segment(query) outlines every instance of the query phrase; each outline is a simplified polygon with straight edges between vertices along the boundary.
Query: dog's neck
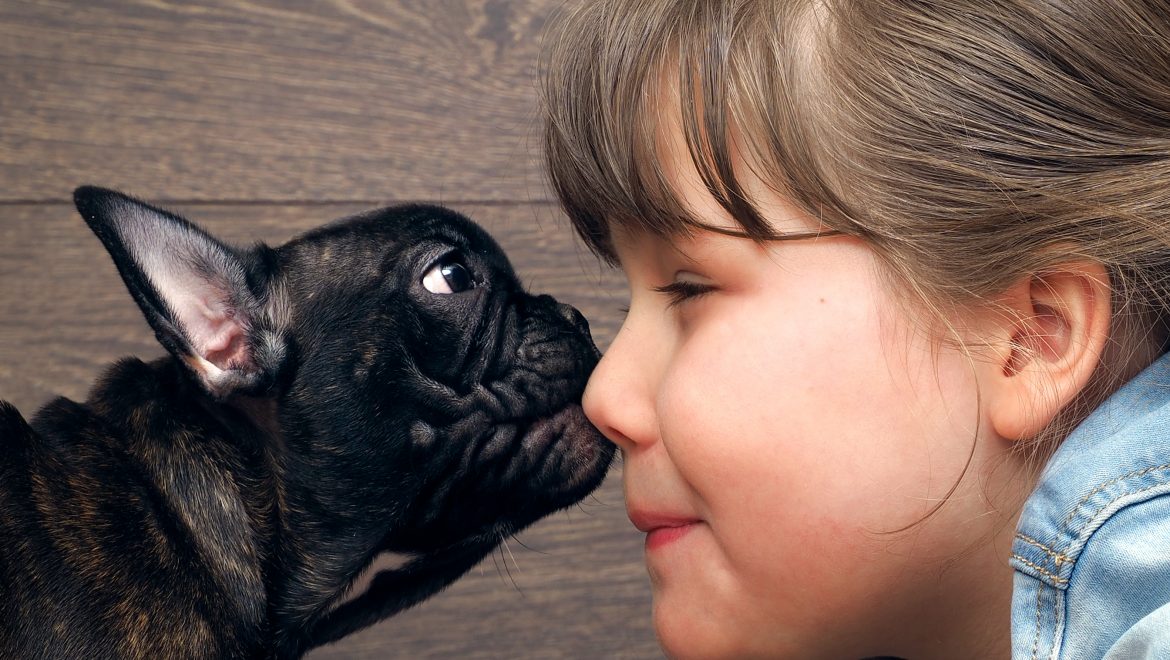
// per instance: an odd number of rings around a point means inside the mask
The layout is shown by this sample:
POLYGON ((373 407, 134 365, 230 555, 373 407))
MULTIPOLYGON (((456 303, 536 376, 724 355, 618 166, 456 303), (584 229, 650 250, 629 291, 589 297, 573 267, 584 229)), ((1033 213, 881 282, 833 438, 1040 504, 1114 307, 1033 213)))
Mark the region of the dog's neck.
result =
POLYGON ((320 517, 303 515, 319 506, 304 484, 289 486, 290 465, 305 462, 304 448, 288 442, 288 434, 283 425, 277 400, 269 397, 234 397, 225 408, 209 402, 210 407, 220 409, 216 415, 240 442, 248 444, 266 477, 262 486, 267 492, 264 496, 272 505, 270 524, 263 537, 269 622, 278 647, 291 651, 312 643, 305 635, 319 620, 364 587, 362 577, 371 567, 383 570, 397 568, 409 558, 399 556, 372 563, 379 555, 381 531, 355 526, 351 529, 335 516, 327 539, 321 539, 320 517))

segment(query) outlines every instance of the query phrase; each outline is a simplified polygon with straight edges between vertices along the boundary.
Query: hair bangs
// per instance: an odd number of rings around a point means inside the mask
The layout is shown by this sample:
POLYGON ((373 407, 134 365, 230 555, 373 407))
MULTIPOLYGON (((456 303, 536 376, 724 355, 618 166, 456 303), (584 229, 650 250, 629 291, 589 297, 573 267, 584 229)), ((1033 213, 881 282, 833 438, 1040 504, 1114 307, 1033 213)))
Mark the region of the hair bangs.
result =
POLYGON ((826 206, 842 208, 816 166, 827 160, 817 152, 800 100, 812 64, 792 56, 809 36, 803 33, 812 13, 801 3, 765 2, 619 2, 602 0, 564 15, 546 53, 544 79, 546 172, 566 214, 588 247, 608 262, 616 262, 610 233, 614 225, 667 237, 702 229, 763 241, 781 239, 745 191, 740 179, 747 172, 820 219, 826 206), (717 227, 691 213, 660 164, 688 156, 706 190, 737 224, 739 229, 717 227), (687 147, 686 154, 663 154, 663 131, 681 129, 687 147), (680 127, 662 125, 672 116, 679 118, 680 127))
POLYGON ((645 90, 654 89, 678 34, 673 26, 680 12, 649 12, 639 3, 601 2, 573 10, 559 22, 560 30, 550 41, 552 46, 546 53, 544 99, 546 105, 545 142, 546 167, 552 186, 577 233, 591 250, 611 263, 616 261, 611 238, 611 222, 661 234, 676 231, 678 203, 655 167, 658 99, 645 90))

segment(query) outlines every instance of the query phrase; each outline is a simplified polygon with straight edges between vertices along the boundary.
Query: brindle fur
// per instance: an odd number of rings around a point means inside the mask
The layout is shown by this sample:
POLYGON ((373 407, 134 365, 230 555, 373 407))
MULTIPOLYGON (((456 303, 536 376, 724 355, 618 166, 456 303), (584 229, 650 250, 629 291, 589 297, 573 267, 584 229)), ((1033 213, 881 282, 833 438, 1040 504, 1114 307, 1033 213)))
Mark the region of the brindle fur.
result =
POLYGON ((600 483, 613 452, 580 413, 579 397, 598 355, 581 315, 548 297, 525 294, 498 246, 468 219, 436 206, 405 206, 382 209, 332 223, 278 247, 229 248, 178 216, 111 191, 82 187, 75 196, 80 212, 110 252, 119 271, 169 355, 151 363, 126 358, 107 369, 83 404, 58 397, 27 422, 14 407, 0 401, 0 658, 292 658, 419 602, 461 576, 509 534, 583 497, 600 483), (435 295, 420 280, 443 254, 453 255, 475 275, 475 286, 461 294, 435 295), (378 574, 365 592, 340 603, 355 578, 382 552, 404 553, 406 564, 378 574), (227 327, 231 341, 221 352, 193 326, 207 322, 205 337, 227 327))

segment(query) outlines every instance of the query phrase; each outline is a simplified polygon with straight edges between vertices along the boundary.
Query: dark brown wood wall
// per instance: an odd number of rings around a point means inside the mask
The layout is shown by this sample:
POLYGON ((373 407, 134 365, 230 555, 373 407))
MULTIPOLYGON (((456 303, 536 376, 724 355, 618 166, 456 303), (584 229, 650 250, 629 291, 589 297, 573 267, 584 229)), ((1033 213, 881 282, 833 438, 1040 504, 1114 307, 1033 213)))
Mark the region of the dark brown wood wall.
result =
MULTIPOLYGON (((590 319, 602 348, 612 339, 625 293, 620 276, 604 268, 576 242, 552 199, 540 169, 536 76, 541 35, 561 0, 247 0, 198 3, 164 0, 0 2, 0 396, 29 414, 55 394, 81 399, 103 365, 123 355, 153 356, 162 354, 107 258, 69 203, 71 189, 84 182, 118 188, 179 211, 232 242, 280 241, 326 220, 381 204, 405 201, 443 202, 475 217, 498 237, 528 285, 579 306, 590 319)), ((503 550, 447 591, 415 609, 312 655, 316 658, 660 658, 649 623, 648 586, 641 560, 641 540, 624 517, 618 467, 596 497, 535 526, 503 550)))

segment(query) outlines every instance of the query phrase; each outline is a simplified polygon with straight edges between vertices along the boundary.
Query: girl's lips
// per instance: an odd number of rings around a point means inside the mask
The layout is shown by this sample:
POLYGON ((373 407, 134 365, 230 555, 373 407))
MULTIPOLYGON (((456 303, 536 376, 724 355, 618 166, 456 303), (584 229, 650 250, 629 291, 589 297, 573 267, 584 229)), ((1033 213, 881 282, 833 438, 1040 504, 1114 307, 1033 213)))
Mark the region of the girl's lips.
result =
POLYGON ((646 551, 652 551, 670 544, 686 535, 697 526, 697 521, 682 525, 669 527, 659 527, 648 532, 645 541, 645 547, 646 551))
POLYGON ((637 529, 647 534, 645 546, 647 551, 654 550, 662 547, 682 538, 693 529, 701 521, 694 518, 660 514, 647 513, 630 509, 628 514, 631 521, 637 529))

